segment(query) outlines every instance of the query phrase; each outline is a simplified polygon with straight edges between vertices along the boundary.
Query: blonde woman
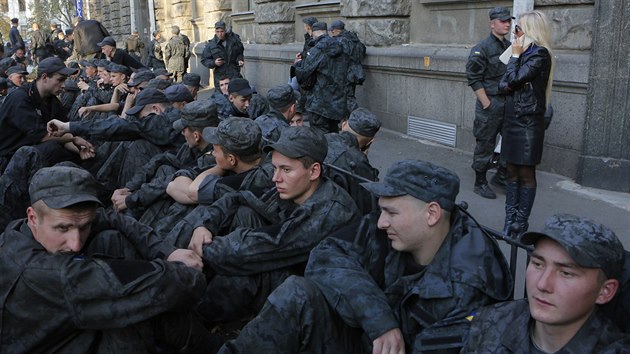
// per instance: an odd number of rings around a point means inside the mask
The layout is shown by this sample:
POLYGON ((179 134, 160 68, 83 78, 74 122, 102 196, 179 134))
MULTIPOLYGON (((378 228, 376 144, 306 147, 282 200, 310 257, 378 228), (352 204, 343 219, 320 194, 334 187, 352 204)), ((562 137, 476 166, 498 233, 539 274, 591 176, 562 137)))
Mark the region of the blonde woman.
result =
POLYGON ((504 233, 518 235, 528 230, 528 221, 536 194, 536 165, 540 163, 543 149, 544 129, 544 115, 549 104, 552 84, 553 62, 551 51, 551 31, 549 21, 545 15, 537 10, 520 14, 514 32, 516 37, 512 46, 513 52, 499 86, 512 96, 514 112, 506 116, 502 132, 503 139, 501 152, 507 163, 508 181, 506 188, 506 213, 504 233))

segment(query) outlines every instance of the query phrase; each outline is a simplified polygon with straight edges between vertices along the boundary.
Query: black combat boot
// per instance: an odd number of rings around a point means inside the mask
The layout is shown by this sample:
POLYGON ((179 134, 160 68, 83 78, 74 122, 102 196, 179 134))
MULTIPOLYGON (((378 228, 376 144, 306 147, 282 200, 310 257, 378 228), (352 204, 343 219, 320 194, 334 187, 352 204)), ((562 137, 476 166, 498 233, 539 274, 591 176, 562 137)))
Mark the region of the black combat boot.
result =
POLYGON ((519 204, 519 189, 520 185, 519 182, 511 181, 506 184, 505 195, 506 195, 505 208, 505 213, 506 213, 504 226, 503 231, 503 235, 509 236, 516 219, 516 215, 519 204))
POLYGON ((475 193, 485 198, 490 199, 496 199, 496 195, 494 191, 490 187, 486 179, 486 172, 476 172, 476 176, 474 188, 474 193, 475 193))
POLYGON ((536 187, 526 187, 521 185, 519 192, 518 208, 516 214, 516 219, 513 225, 518 228, 514 230, 519 235, 527 231, 529 226, 528 220, 533 206, 536 194, 536 187))

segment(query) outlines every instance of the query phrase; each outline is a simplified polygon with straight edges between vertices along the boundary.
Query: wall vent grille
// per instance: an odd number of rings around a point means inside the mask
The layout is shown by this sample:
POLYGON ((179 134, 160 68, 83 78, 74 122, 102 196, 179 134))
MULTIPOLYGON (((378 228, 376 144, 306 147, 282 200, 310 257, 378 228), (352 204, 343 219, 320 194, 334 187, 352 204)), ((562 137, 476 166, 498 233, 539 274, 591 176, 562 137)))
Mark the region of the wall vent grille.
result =
POLYGON ((407 134, 414 137, 431 141, 452 147, 456 147, 457 126, 454 124, 423 118, 408 116, 408 121, 407 134))

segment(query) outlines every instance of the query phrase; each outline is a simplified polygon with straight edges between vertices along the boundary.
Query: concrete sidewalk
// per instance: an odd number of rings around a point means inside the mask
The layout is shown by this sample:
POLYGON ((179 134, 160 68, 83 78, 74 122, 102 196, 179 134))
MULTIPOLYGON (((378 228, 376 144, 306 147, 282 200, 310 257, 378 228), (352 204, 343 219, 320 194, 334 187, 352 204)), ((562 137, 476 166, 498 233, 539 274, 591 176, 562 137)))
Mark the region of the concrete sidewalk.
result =
MULTIPOLYGON (((498 198, 493 200, 483 198, 473 193, 474 173, 470 166, 472 161, 472 154, 417 139, 388 130, 381 130, 371 148, 369 154, 369 158, 374 167, 380 169, 382 178, 388 168, 393 162, 404 159, 420 159, 430 161, 450 169, 458 174, 461 180, 460 193, 457 201, 466 201, 469 206, 468 210, 481 224, 500 231, 503 227, 505 194, 502 190, 493 186, 498 198)), ((612 192, 582 187, 566 177, 545 172, 537 171, 538 190, 530 221, 530 230, 541 230, 545 220, 554 213, 564 212, 589 217, 610 227, 618 236, 626 249, 630 249, 630 194, 612 192)), ((489 172, 488 179, 493 174, 489 172)))

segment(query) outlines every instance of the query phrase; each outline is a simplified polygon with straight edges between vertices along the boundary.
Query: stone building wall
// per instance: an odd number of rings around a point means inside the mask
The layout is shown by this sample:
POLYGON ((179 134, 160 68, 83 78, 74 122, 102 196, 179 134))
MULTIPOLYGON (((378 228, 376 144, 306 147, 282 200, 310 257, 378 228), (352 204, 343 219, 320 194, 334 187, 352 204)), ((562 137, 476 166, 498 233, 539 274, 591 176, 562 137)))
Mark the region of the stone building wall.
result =
MULTIPOLYGON (((156 27, 166 31, 175 23, 194 41, 194 54, 190 67, 211 83, 207 70, 198 63, 206 40, 213 36, 215 21, 224 20, 232 30, 240 35, 245 45, 245 60, 244 75, 263 93, 272 86, 287 82, 293 57, 302 47, 304 33, 302 19, 309 15, 330 23, 333 19, 342 19, 349 30, 355 31, 368 47, 368 56, 364 62, 367 78, 364 85, 356 90, 359 103, 377 113, 387 128, 412 135, 418 132, 410 130, 410 116, 450 126, 455 128, 453 146, 471 152, 474 146, 472 132, 475 98, 465 79, 465 64, 471 47, 489 34, 487 12, 494 6, 511 7, 512 1, 480 0, 353 0, 154 0, 156 27)), ((556 67, 552 100, 555 112, 552 124, 546 132, 542 169, 575 178, 590 185, 630 192, 630 181, 616 183, 630 166, 630 140, 614 133, 627 131, 630 126, 627 109, 615 119, 599 116, 593 106, 609 107, 612 102, 599 103, 590 98, 589 92, 599 92, 590 85, 597 82, 602 87, 613 82, 627 86, 627 72, 623 71, 624 63, 607 61, 605 57, 617 35, 606 35, 607 31, 618 35, 628 23, 629 7, 624 0, 535 0, 534 6, 548 15, 552 22, 556 67), (597 181, 597 168, 608 168, 610 181, 597 181), (591 71, 595 65, 608 80, 594 80, 591 71), (592 46, 594 28, 598 29, 600 45, 592 46), (600 19, 604 13, 619 20, 600 19), (598 48, 602 52, 592 56, 590 51, 598 48), (611 142, 604 146, 597 145, 603 139, 611 142), (603 128, 591 133, 593 124, 603 128), (611 133, 616 138, 607 140, 611 133)), ((124 8, 112 0, 110 8, 103 16, 113 24, 123 25, 124 8)), ((607 100, 626 97, 616 92, 610 92, 607 100)), ((102 2, 105 10, 108 6, 104 0, 89 0, 102 2)))

